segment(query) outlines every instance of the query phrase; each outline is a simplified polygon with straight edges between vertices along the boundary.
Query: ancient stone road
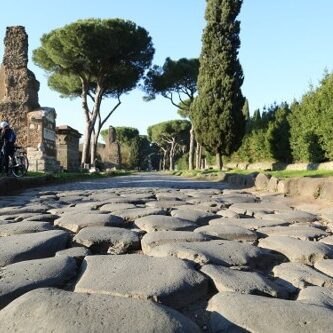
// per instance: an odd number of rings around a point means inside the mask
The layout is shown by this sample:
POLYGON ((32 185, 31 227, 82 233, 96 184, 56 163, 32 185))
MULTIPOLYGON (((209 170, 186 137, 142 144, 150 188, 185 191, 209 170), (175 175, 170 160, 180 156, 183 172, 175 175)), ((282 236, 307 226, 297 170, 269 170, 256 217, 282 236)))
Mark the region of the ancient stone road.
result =
POLYGON ((246 190, 228 189, 224 183, 199 182, 177 177, 157 174, 138 175, 59 185, 29 190, 15 197, 0 198, 0 332, 232 332, 331 332, 333 325, 333 222, 330 218, 333 208, 312 213, 304 204, 301 210, 294 207, 292 201, 279 195, 251 193, 246 190))

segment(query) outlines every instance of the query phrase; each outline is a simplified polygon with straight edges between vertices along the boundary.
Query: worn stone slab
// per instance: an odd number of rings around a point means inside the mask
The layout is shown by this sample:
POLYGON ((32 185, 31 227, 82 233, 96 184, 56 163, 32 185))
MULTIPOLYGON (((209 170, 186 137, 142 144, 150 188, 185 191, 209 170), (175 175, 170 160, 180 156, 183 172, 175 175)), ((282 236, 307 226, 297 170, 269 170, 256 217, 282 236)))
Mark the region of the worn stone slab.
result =
POLYGON ((314 265, 315 268, 319 271, 333 278, 333 259, 325 259, 323 260, 317 261, 314 265))
POLYGON ((67 232, 59 230, 53 230, 36 233, 16 235, 1 238, 0 245, 0 267, 21 261, 42 258, 53 256, 56 252, 65 248, 69 239, 69 235, 67 232))
POLYGON ((297 298, 297 300, 303 303, 314 304, 312 305, 322 306, 330 309, 333 310, 333 289, 329 288, 314 286, 310 286, 306 288, 301 290, 297 298))
POLYGON ((193 230, 198 226, 195 223, 188 221, 169 216, 159 215, 152 215, 137 219, 133 222, 141 229, 147 232, 164 231, 177 231, 175 230, 184 231, 189 231, 193 230))
POLYGON ((211 240, 213 238, 210 236, 201 234, 187 231, 157 231, 152 233, 148 233, 143 236, 141 243, 142 250, 144 254, 149 254, 154 247, 169 243, 175 244, 181 242, 199 242, 211 240))
POLYGON ((55 222, 53 221, 59 217, 57 215, 47 214, 33 214, 33 215, 27 218, 24 218, 24 221, 35 221, 46 222, 55 222))
POLYGON ((201 297, 205 296, 208 288, 208 280, 204 275, 196 271, 190 264, 176 258, 155 258, 137 254, 113 256, 89 256, 85 258, 81 267, 81 277, 75 287, 75 292, 92 293, 114 295, 133 298, 150 299, 172 307, 179 308, 188 304, 201 297))
POLYGON ((235 212, 240 214, 252 216, 259 212, 267 214, 272 214, 275 212, 288 212, 293 210, 288 206, 284 204, 272 203, 234 203, 228 208, 231 210, 235 211, 235 212))
POLYGON ((273 270, 274 276, 280 278, 289 282, 297 288, 302 289, 310 285, 320 286, 333 288, 333 279, 324 274, 317 271, 309 266, 299 263, 293 263, 287 262, 289 263, 283 263, 274 267, 273 270))
POLYGON ((255 272, 239 271, 241 270, 232 269, 218 265, 211 265, 207 264, 209 265, 204 265, 200 270, 207 275, 213 280, 214 284, 218 291, 230 291, 244 294, 265 295, 273 297, 288 298, 289 294, 287 290, 276 284, 271 280, 266 277, 262 274, 255 272))
POLYGON ((66 256, 57 257, 25 261, 9 265, 0 269, 0 309, 10 303, 11 301, 30 290, 43 287, 52 287, 61 286, 66 282, 75 277, 77 273, 77 266, 74 259, 66 256))
POLYGON ((123 218, 126 221, 133 221, 141 217, 152 215, 166 215, 166 211, 164 209, 156 208, 133 208, 131 209, 115 211, 114 210, 113 214, 123 218))
POLYGON ((296 226, 286 227, 280 226, 277 226, 273 227, 268 227, 258 228, 257 232, 266 236, 286 236, 296 238, 302 240, 312 240, 317 239, 326 235, 327 235, 327 233, 319 228, 303 226, 296 226))
POLYGON ((237 225, 227 224, 217 224, 215 225, 211 225, 200 227, 195 229, 194 232, 197 232, 220 238, 226 240, 234 240, 252 242, 254 242, 258 239, 255 233, 245 228, 241 227, 237 225))
POLYGON ((217 293, 209 302, 208 310, 212 312, 210 320, 210 324, 211 332, 258 332, 265 333, 267 332, 274 333, 288 332, 299 333, 330 332, 333 324, 333 319, 332 312, 325 308, 295 301, 283 300, 266 297, 249 295, 227 292, 217 293))
POLYGON ((73 258, 81 260, 82 259, 86 256, 89 255, 91 255, 91 251, 88 249, 84 247, 78 246, 74 247, 73 247, 56 252, 55 256, 66 256, 73 257, 73 258))
POLYGON ((291 223, 300 222, 313 222, 318 220, 318 216, 316 215, 311 213, 298 210, 294 210, 294 211, 279 213, 272 214, 268 214, 264 216, 265 219, 274 220, 283 220, 291 223))
POLYGON ((113 204, 105 204, 99 208, 100 211, 105 212, 112 212, 114 211, 128 209, 135 208, 137 207, 133 204, 129 203, 117 203, 113 204))
POLYGON ((92 214, 79 213, 75 214, 66 214, 54 221, 54 225, 58 226, 76 233, 80 230, 86 227, 99 226, 123 226, 124 222, 122 217, 111 214, 92 214))
POLYGON ((140 248, 140 242, 139 237, 137 233, 123 228, 111 227, 88 227, 80 230, 78 234, 72 240, 77 243, 85 246, 92 249, 92 251, 103 254, 107 253, 114 254, 123 254, 140 248))
POLYGON ((181 192, 177 191, 172 191, 174 192, 170 192, 156 193, 155 195, 158 201, 179 201, 183 202, 188 200, 186 199, 190 198, 185 194, 181 192))
POLYGON ((255 230, 259 228, 265 227, 282 226, 291 224, 288 222, 278 220, 274 221, 266 220, 251 218, 220 218, 209 221, 209 225, 229 224, 236 225, 248 229, 255 230))
POLYGON ((53 228, 52 224, 46 222, 41 222, 21 221, 23 222, 10 223, 2 225, 0 225, 0 237, 9 236, 17 234, 33 233, 37 232, 41 232, 54 229, 53 228))
POLYGON ((205 211, 196 210, 194 209, 189 208, 187 209, 176 209, 172 211, 171 212, 171 216, 185 220, 190 221, 199 225, 204 225, 208 224, 209 221, 216 218, 219 218, 219 216, 215 214, 209 213, 205 211))
POLYGON ((224 218, 240 218, 241 216, 241 215, 231 210, 227 209, 221 209, 223 210, 219 210, 215 213, 218 215, 222 216, 224 218))
POLYGON ((10 207, 0 208, 0 216, 3 215, 15 215, 27 213, 36 213, 34 214, 42 213, 46 213, 50 206, 41 204, 37 204, 35 205, 28 205, 21 207, 10 207))
POLYGON ((220 195, 212 196, 212 199, 217 200, 221 202, 223 202, 229 205, 231 205, 237 203, 241 204, 242 203, 253 203, 257 202, 257 198, 255 196, 247 194, 222 194, 224 195, 220 195))
POLYGON ((33 290, 17 299, 0 312, 1 329, 2 333, 16 332, 20 333, 31 332, 47 332, 60 333, 69 332, 73 333, 92 332, 104 333, 113 332, 126 333, 130 332, 139 333, 143 332, 184 333, 190 332, 197 333, 201 332, 198 326, 180 313, 168 307, 151 302, 106 295, 86 294, 76 293, 50 288, 33 290))
POLYGON ((178 207, 190 206, 189 208, 191 208, 191 206, 182 201, 170 200, 166 200, 164 201, 151 201, 146 203, 146 207, 157 208, 162 209, 169 210, 173 208, 178 207))
POLYGON ((333 258, 333 247, 329 245, 318 242, 305 241, 290 237, 284 236, 272 236, 264 239, 260 239, 258 246, 264 248, 279 252, 286 256, 290 261, 295 262, 303 263, 311 265, 320 260, 327 258, 333 258))
POLYGON ((227 266, 247 266, 264 268, 272 264, 274 258, 269 251, 261 249, 249 244, 234 241, 212 240, 211 241, 195 242, 170 243, 154 247, 150 250, 149 255, 157 257, 165 257, 170 256, 191 261, 201 265, 209 264, 213 264, 227 266))

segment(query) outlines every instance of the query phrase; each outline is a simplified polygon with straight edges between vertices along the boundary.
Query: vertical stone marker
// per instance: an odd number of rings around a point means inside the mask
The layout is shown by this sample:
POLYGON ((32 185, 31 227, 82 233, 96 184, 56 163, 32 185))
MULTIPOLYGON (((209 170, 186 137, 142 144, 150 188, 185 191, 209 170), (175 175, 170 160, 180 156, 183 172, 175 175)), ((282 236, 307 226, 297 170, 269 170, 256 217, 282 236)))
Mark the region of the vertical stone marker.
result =
POLYGON ((0 120, 7 120, 17 133, 17 144, 26 147, 28 135, 27 114, 31 111, 38 109, 40 106, 38 100, 39 83, 36 79, 34 73, 27 68, 28 60, 28 37, 23 26, 14 26, 12 27, 7 27, 4 43, 5 47, 3 61, 0 67, 0 120))

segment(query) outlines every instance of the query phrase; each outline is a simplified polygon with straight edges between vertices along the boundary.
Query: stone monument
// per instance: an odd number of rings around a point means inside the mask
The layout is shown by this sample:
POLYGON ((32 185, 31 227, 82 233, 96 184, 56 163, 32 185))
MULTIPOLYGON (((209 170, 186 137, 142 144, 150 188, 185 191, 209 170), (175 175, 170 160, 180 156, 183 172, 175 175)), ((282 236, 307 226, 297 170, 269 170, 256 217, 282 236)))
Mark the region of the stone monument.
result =
POLYGON ((56 137, 57 159, 64 170, 72 172, 73 171, 79 171, 80 167, 79 141, 82 135, 76 130, 67 125, 64 125, 56 127, 56 137))
POLYGON ((27 122, 27 115, 29 112, 39 108, 38 97, 39 83, 36 79, 34 73, 27 68, 28 60, 28 37, 23 26, 16 26, 12 27, 7 27, 4 43, 5 47, 3 61, 0 67, 0 120, 7 120, 17 133, 17 144, 27 148, 28 133, 27 132, 28 127, 27 122))
POLYGON ((110 126, 109 128, 108 135, 105 146, 101 147, 98 147, 98 153, 101 157, 102 161, 107 168, 118 167, 122 166, 121 165, 121 150, 119 142, 117 142, 116 134, 116 130, 114 127, 110 126))

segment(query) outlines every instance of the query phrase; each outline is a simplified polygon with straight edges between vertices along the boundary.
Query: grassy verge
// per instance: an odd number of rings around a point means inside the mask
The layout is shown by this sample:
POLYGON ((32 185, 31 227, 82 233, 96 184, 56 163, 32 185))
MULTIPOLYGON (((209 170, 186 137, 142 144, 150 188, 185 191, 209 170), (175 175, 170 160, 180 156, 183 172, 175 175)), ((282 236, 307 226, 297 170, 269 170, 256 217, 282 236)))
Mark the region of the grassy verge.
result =
POLYGON ((273 171, 251 170, 245 170, 235 169, 228 171, 222 171, 215 169, 210 169, 208 170, 195 170, 191 171, 187 170, 181 170, 172 172, 173 175, 188 177, 211 179, 217 178, 216 180, 220 179, 226 174, 237 174, 246 175, 257 172, 263 172, 272 176, 279 178, 304 177, 329 177, 333 176, 333 170, 287 170, 273 171))

